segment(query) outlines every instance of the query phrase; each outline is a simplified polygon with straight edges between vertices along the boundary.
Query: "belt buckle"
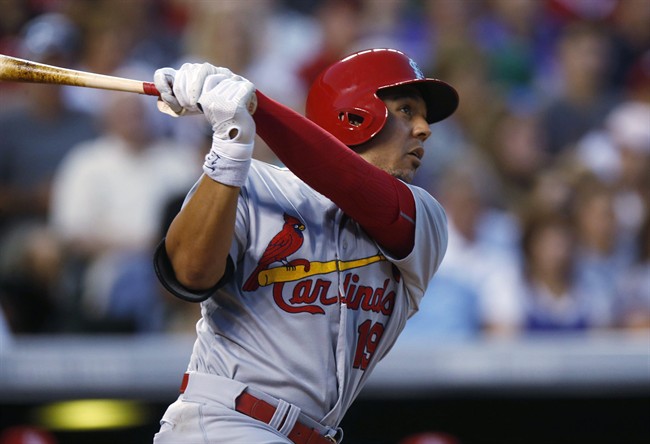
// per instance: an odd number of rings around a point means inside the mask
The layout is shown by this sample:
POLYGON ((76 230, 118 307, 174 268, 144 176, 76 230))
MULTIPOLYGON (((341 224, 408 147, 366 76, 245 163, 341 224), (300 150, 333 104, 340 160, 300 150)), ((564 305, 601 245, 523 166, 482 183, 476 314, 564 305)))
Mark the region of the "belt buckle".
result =
POLYGON ((332 435, 328 434, 323 437, 329 442, 333 444, 338 444, 341 438, 342 438, 341 433, 342 432, 338 431, 332 435))

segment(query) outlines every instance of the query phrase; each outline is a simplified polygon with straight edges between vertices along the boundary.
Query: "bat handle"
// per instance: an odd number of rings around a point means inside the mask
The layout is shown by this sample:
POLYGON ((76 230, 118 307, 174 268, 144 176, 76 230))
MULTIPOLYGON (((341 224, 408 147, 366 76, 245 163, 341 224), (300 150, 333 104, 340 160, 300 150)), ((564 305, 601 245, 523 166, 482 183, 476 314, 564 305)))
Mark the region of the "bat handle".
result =
POLYGON ((160 94, 156 87, 154 83, 150 82, 143 82, 143 88, 144 94, 152 96, 160 96, 160 94))

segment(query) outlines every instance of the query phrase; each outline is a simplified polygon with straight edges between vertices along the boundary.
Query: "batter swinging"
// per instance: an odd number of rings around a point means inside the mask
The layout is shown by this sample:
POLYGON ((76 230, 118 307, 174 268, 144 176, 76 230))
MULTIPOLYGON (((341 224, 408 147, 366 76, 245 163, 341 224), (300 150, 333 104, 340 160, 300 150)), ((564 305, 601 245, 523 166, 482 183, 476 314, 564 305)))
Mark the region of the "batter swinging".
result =
POLYGON ((429 125, 450 116, 459 104, 455 89, 441 81, 425 78, 415 63, 404 54, 387 48, 357 52, 327 68, 310 88, 306 108, 307 119, 258 92, 250 82, 226 69, 204 64, 185 64, 178 70, 164 68, 156 71, 154 80, 164 102, 178 114, 202 111, 214 130, 213 145, 205 160, 204 174, 194 186, 155 255, 156 268, 162 283, 177 296, 190 301, 202 301, 202 317, 197 325, 197 339, 181 388, 181 396, 166 410, 154 443, 341 443, 340 422, 377 363, 389 351, 409 317, 415 313, 427 285, 442 260, 447 244, 447 227, 443 208, 425 190, 409 185, 424 153, 423 143, 431 134, 429 125), (272 148, 286 169, 251 160, 255 132, 272 148), (258 107, 253 118, 245 109, 252 95, 257 93, 258 107))

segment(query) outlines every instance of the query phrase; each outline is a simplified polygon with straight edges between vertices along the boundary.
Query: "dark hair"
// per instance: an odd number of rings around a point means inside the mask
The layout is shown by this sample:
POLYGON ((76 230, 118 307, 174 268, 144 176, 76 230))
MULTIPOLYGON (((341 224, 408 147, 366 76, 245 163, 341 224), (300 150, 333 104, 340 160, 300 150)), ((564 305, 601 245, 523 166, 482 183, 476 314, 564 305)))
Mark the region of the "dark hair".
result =
MULTIPOLYGON (((537 211, 533 210, 522 217, 522 227, 520 243, 525 265, 524 270, 525 274, 530 278, 530 262, 532 255, 533 245, 538 234, 549 227, 558 227, 573 233, 573 226, 569 217, 560 212, 547 210, 545 211, 537 211)), ((567 270, 569 273, 571 270, 567 270)))

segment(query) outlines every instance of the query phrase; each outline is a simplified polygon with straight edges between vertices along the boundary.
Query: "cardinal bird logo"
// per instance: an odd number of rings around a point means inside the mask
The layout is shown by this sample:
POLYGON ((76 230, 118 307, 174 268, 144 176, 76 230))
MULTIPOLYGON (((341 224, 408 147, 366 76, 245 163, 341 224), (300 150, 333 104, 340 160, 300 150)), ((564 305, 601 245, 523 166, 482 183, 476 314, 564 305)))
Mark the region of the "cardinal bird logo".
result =
POLYGON ((284 224, 280 232, 275 235, 269 243, 264 252, 255 269, 242 287, 244 291, 253 291, 259 288, 258 276, 260 272, 266 269, 272 264, 276 262, 282 262, 285 266, 290 267, 287 257, 296 252, 302 246, 304 239, 303 232, 306 226, 298 219, 284 212, 284 224))

